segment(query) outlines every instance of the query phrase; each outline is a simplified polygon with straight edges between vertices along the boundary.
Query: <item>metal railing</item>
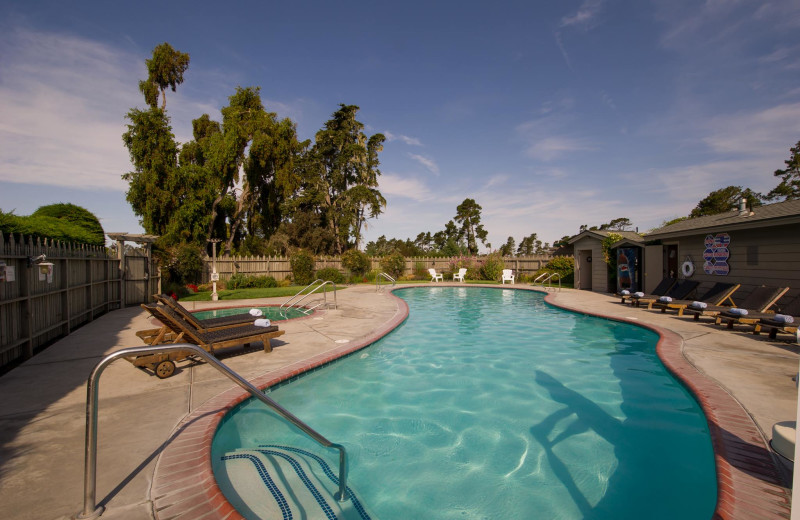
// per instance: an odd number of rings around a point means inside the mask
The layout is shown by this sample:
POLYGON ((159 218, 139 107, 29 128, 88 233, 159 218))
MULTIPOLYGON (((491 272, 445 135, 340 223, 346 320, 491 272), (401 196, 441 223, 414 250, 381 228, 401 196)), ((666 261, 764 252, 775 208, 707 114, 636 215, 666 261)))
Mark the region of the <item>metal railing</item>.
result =
POLYGON ((85 462, 84 489, 84 501, 83 510, 75 517, 80 519, 95 518, 103 514, 104 507, 96 505, 97 438, 99 379, 105 368, 114 361, 124 357, 180 351, 191 351, 192 355, 199 357, 272 409, 324 447, 337 449, 339 453, 339 489, 334 496, 337 501, 344 502, 348 500, 346 480, 347 468, 347 454, 344 446, 331 442, 277 403, 199 346, 188 344, 174 344, 152 347, 135 347, 122 349, 107 356, 97 364, 90 374, 87 383, 85 462))
POLYGON ((541 274, 534 280, 533 284, 536 285, 538 282, 544 289, 544 284, 548 282, 549 286, 548 289, 553 287, 552 283, 553 283, 552 279, 557 276, 558 282, 558 290, 561 291, 561 276, 558 272, 548 273, 546 272, 541 274))
POLYGON ((391 286, 394 287, 396 284, 396 280, 391 276, 384 272, 380 272, 376 277, 376 292, 380 292, 382 291, 382 287, 380 284, 380 278, 382 277, 391 282, 391 286))
POLYGON ((336 286, 334 282, 330 281, 324 281, 321 279, 317 279, 299 291, 291 298, 281 305, 279 311, 282 316, 286 317, 285 311, 289 309, 295 308, 306 314, 323 305, 327 308, 327 288, 323 292, 323 301, 320 302, 310 307, 301 307, 300 304, 308 297, 329 285, 333 285, 333 298, 334 296, 333 308, 337 309, 337 303, 336 286))

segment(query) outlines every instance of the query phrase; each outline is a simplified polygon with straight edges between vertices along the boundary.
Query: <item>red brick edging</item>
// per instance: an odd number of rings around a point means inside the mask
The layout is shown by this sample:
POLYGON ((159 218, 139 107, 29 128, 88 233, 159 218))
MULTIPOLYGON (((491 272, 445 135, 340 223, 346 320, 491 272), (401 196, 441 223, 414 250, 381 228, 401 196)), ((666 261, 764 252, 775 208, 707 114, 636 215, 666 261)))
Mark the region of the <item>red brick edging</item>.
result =
MULTIPOLYGON (((657 352, 665 366, 695 395, 707 418, 714 448, 718 483, 718 500, 713 519, 725 520, 788 519, 790 515, 791 494, 782 486, 780 473, 772 454, 752 419, 738 402, 712 380, 700 372, 683 357, 681 336, 669 330, 628 320, 591 313, 557 304, 550 293, 545 299, 549 304, 586 314, 643 326, 660 335, 657 352)), ((228 411, 249 397, 247 393, 237 386, 209 400, 184 419, 167 441, 156 465, 151 495, 156 518, 163 520, 182 516, 199 520, 226 519, 231 520, 243 518, 224 497, 213 476, 210 454, 212 440, 219 423, 228 411)), ((408 307, 404 300, 396 297, 398 311, 392 319, 373 334, 358 341, 331 350, 251 381, 258 388, 267 388, 368 346, 384 336, 404 321, 408 315, 408 307)))

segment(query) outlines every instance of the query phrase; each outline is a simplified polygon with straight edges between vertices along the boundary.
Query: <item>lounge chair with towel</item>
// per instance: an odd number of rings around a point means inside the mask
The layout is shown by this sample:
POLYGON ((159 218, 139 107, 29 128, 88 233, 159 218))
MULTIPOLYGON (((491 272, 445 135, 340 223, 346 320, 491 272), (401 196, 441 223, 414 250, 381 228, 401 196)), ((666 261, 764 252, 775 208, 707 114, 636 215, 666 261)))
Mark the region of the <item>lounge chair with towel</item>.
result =
POLYGON ((665 295, 670 288, 676 283, 676 279, 668 277, 663 279, 653 290, 651 294, 646 294, 643 292, 634 292, 632 293, 625 289, 616 295, 621 298, 621 303, 632 303, 637 299, 641 297, 642 298, 653 296, 659 297, 665 295))
POLYGON ((736 284, 717 282, 695 300, 681 299, 674 299, 669 302, 662 302, 658 301, 652 304, 652 308, 659 308, 663 314, 669 309, 676 309, 678 316, 683 316, 684 310, 694 303, 698 304, 697 307, 712 305, 721 306, 724 302, 729 300, 733 304, 731 296, 740 286, 740 284, 736 284))
MULTIPOLYGON (((728 311, 737 307, 749 311, 759 312, 763 312, 770 308, 789 289, 786 287, 780 288, 774 287, 758 286, 735 307, 720 306, 714 305, 689 305, 684 311, 684 315, 688 314, 693 316, 695 320, 699 320, 700 316, 716 316, 723 312, 728 311)), ((736 317, 741 316, 741 311, 736 311, 739 313, 736 317)))
POLYGON ((173 310, 199 330, 205 331, 216 330, 245 325, 252 325, 255 320, 262 317, 263 312, 258 309, 253 309, 248 313, 242 313, 215 318, 201 319, 196 318, 193 313, 171 297, 162 293, 161 295, 153 295, 156 300, 173 310))
POLYGON ((783 288, 781 293, 769 303, 762 307, 756 308, 751 308, 743 304, 737 308, 732 308, 719 312, 714 320, 717 325, 725 324, 728 329, 733 329, 735 325, 753 325, 758 322, 761 318, 769 318, 774 316, 776 312, 769 310, 789 288, 783 288))
POLYGON ((758 334, 763 330, 768 331, 770 339, 776 339, 778 333, 792 334, 797 336, 798 326, 800 322, 800 295, 798 295, 786 305, 779 307, 779 312, 769 317, 760 318, 758 322, 754 324, 754 334, 758 334))
POLYGON ((685 279, 679 279, 665 294, 661 296, 639 297, 634 300, 634 303, 638 308, 647 303, 647 309, 651 309, 654 303, 657 302, 668 303, 673 301, 687 298, 696 289, 699 284, 697 281, 685 279))

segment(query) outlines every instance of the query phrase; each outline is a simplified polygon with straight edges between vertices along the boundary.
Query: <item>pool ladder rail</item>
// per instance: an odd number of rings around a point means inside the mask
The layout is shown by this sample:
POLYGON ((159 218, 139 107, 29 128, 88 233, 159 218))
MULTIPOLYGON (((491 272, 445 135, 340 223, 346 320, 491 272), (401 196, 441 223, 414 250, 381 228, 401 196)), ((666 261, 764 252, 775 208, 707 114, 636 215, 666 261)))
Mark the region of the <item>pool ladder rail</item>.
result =
POLYGON ((380 283, 380 278, 385 278, 389 282, 391 282, 391 287, 394 287, 396 284, 396 280, 391 276, 384 272, 380 272, 376 277, 376 293, 382 293, 384 288, 380 283))
POLYGON ((319 308, 330 308, 327 299, 327 285, 333 286, 333 309, 337 309, 336 286, 334 282, 317 279, 299 291, 291 298, 281 305, 279 312, 285 318, 288 310, 293 308, 307 315, 319 308), (301 305, 304 300, 310 296, 320 291, 323 290, 323 296, 322 300, 312 305, 308 306, 301 305))
POLYGON ((533 282, 533 286, 539 285, 546 290, 551 289, 555 290, 555 287, 553 287, 553 278, 557 276, 558 284, 558 290, 561 291, 561 275, 557 272, 550 273, 544 272, 537 277, 533 282), (549 283, 547 287, 545 287, 545 283, 549 283))
POLYGON ((96 365, 90 374, 87 383, 86 424, 84 491, 84 501, 83 510, 75 516, 79 519, 97 518, 104 513, 104 507, 96 504, 97 443, 98 439, 98 406, 99 380, 105 368, 115 360, 131 356, 167 353, 175 351, 191 351, 192 355, 197 356, 222 373, 245 390, 309 436, 323 447, 337 449, 339 453, 339 487, 333 498, 339 502, 346 502, 349 498, 346 479, 348 462, 346 448, 341 445, 330 441, 276 402, 199 346, 191 344, 175 344, 171 345, 132 347, 119 350, 107 356, 96 365))

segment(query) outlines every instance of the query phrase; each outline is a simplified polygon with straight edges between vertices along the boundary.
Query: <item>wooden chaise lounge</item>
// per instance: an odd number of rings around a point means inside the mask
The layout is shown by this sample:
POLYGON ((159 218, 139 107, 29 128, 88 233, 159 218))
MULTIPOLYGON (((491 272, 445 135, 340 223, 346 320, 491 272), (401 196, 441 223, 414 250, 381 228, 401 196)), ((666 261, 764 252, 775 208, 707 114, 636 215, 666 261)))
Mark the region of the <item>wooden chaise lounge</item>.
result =
MULTIPOLYGON (((665 295, 669 289, 670 290, 677 280, 674 278, 663 278, 650 294, 646 294, 641 297, 659 297, 665 295)), ((635 296, 635 292, 628 295, 618 294, 616 295, 621 298, 621 303, 634 303, 639 298, 635 296)))
POLYGON ((745 306, 743 301, 741 308, 747 310, 747 314, 743 315, 738 313, 732 309, 728 309, 720 312, 715 319, 715 324, 720 325, 724 323, 728 329, 733 329, 735 325, 753 325, 758 322, 761 318, 769 318, 774 316, 775 312, 771 308, 789 288, 782 288, 782 291, 770 301, 768 301, 763 307, 753 308, 745 306))
POLYGON ((634 300, 636 306, 640 308, 643 304, 647 304, 647 309, 651 309, 653 305, 663 297, 668 297, 672 299, 678 300, 687 298, 689 294, 696 290, 699 282, 692 280, 680 279, 662 296, 641 297, 634 300))
POLYGON ((775 315, 768 317, 761 318, 758 322, 754 324, 754 334, 758 334, 763 330, 768 331, 769 339, 776 339, 778 333, 797 335, 798 325, 800 322, 800 295, 798 295, 786 305, 780 307, 779 314, 791 316, 793 320, 791 323, 777 320, 775 315))
POLYGON ((733 301, 731 297, 736 290, 740 288, 740 284, 736 284, 717 282, 695 300, 681 299, 675 299, 671 302, 658 302, 653 303, 652 308, 660 309, 663 314, 668 310, 673 309, 677 310, 677 316, 683 316, 684 310, 696 301, 702 302, 707 305, 722 306, 727 300, 733 305, 733 301))
POLYGON ((153 296, 157 301, 170 308, 178 314, 184 319, 200 330, 207 331, 236 327, 247 324, 252 325, 257 317, 247 313, 243 313, 215 318, 201 319, 196 318, 194 314, 168 295, 162 294, 153 296))
MULTIPOLYGON (((789 288, 782 288, 759 286, 754 289, 750 294, 741 301, 739 305, 733 305, 733 306, 755 311, 756 312, 764 312, 772 306, 789 288)), ((684 315, 688 314, 693 316, 695 320, 699 320, 700 316, 708 316, 715 317, 722 312, 729 311, 732 307, 726 306, 709 305, 703 309, 696 309, 688 306, 684 311, 684 315)))
MULTIPOLYGON (((265 352, 272 352, 271 339, 281 336, 286 332, 279 330, 277 326, 261 327, 254 325, 243 325, 238 327, 208 331, 199 330, 175 312, 171 308, 153 303, 140 305, 165 325, 160 329, 137 332, 137 335, 151 345, 182 342, 196 344, 212 354, 221 349, 242 345, 246 347, 255 342, 261 342, 265 352)), ((151 368, 159 378, 169 377, 175 370, 175 362, 191 356, 190 351, 180 351, 167 354, 144 355, 128 359, 136 366, 151 368)))

